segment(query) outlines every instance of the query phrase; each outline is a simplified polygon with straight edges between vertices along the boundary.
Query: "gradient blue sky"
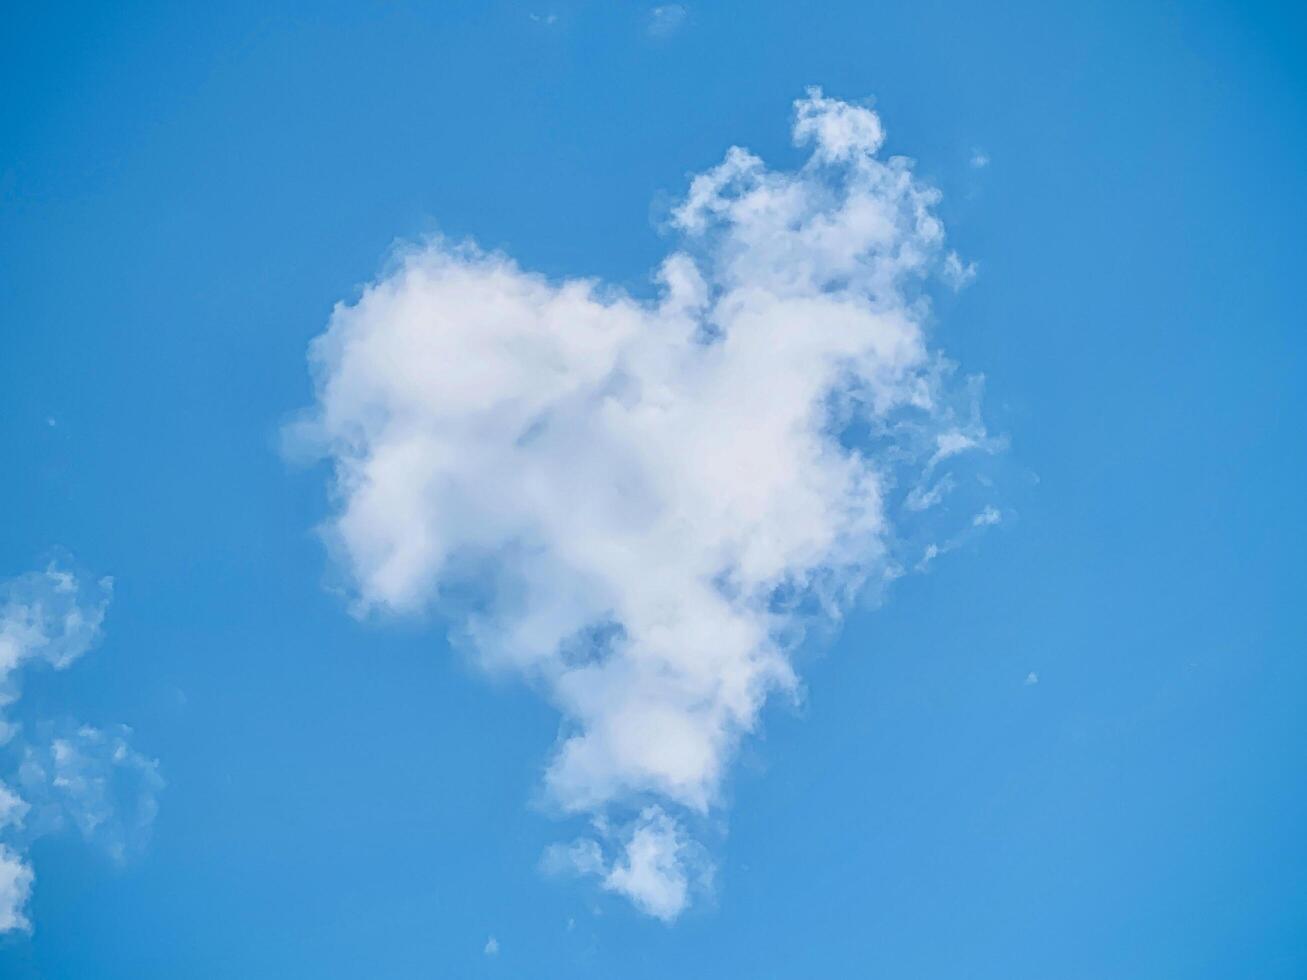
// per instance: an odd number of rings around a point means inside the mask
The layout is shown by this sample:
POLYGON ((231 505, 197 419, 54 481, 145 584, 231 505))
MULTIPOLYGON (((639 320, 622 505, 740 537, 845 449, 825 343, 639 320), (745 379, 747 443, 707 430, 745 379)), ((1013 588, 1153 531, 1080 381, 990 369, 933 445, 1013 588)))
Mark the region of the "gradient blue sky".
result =
POLYGON ((39 567, 54 545, 117 582, 103 643, 72 670, 27 681, 24 711, 129 725, 167 779, 149 848, 119 868, 67 834, 36 842, 32 933, 0 936, 4 978, 413 977, 1300 977, 1307 973, 1307 695, 1304 473, 1303 159, 1307 153, 1307 22, 1288 4, 689 4, 679 19, 631 3, 396 3, 32 5, 7 11, 0 35, 0 514, 0 577, 39 567), (951 244, 981 267, 976 283, 937 307, 936 340, 969 370, 985 372, 989 426, 1010 436, 1003 503, 1014 519, 893 588, 881 608, 854 613, 834 641, 800 657, 808 695, 801 710, 773 704, 732 775, 715 898, 666 927, 584 883, 542 877, 536 863, 560 827, 529 804, 557 730, 557 715, 522 686, 487 681, 445 645, 439 622, 361 622, 348 615, 313 527, 328 514, 323 469, 290 468, 278 452, 280 426, 312 397, 304 352, 336 303, 373 277, 393 240, 437 230, 503 249, 549 275, 595 275, 640 291, 666 249, 654 216, 733 143, 790 166, 789 105, 810 83, 842 98, 873 98, 896 151, 941 190, 951 244))

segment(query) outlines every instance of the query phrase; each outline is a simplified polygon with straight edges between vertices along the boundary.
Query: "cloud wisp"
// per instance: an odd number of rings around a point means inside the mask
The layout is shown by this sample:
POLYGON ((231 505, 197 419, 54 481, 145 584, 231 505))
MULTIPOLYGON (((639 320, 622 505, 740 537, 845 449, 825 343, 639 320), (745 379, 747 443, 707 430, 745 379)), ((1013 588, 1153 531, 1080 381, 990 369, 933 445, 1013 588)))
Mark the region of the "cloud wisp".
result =
POLYGON ((23 671, 36 668, 66 669, 98 643, 112 591, 111 578, 91 581, 54 564, 0 583, 0 755, 8 767, 0 776, 0 933, 32 928, 25 909, 35 878, 26 852, 34 838, 71 828, 118 863, 145 844, 157 809, 157 797, 163 785, 157 762, 131 749, 126 726, 102 729, 49 718, 17 722, 23 671))
POLYGON ((594 832, 546 854, 545 867, 589 875, 658 919, 674 920, 711 881, 711 862, 699 839, 721 807, 730 762, 770 696, 799 691, 793 656, 809 626, 834 624, 849 605, 911 567, 946 514, 968 529, 977 508, 965 461, 995 447, 980 421, 976 380, 962 382, 926 339, 931 281, 957 286, 960 259, 945 250, 935 191, 915 177, 908 159, 880 155, 884 134, 876 112, 811 91, 795 103, 794 142, 811 154, 799 169, 780 172, 737 146, 717 166, 694 177, 669 222, 675 244, 657 272, 658 295, 643 300, 591 279, 547 280, 501 255, 439 238, 401 249, 387 272, 336 311, 310 352, 317 402, 291 435, 333 461, 336 509, 323 531, 353 585, 356 612, 411 613, 435 605, 486 669, 518 672, 540 688, 563 716, 562 730, 543 777, 544 797, 560 814, 587 818, 594 832))
POLYGON ((674 3, 655 6, 651 8, 648 14, 646 30, 650 36, 656 39, 665 39, 678 32, 685 23, 688 16, 688 9, 683 5, 674 3))

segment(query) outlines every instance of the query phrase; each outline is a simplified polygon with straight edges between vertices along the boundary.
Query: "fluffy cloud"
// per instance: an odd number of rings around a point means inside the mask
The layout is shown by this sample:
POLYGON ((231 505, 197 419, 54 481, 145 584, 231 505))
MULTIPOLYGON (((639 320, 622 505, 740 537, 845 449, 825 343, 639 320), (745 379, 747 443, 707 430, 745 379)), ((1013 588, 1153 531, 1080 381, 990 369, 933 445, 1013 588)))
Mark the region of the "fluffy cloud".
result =
POLYGON ((691 831, 719 807, 730 759, 771 695, 797 692, 791 655, 811 622, 832 622, 857 596, 896 576, 920 554, 924 517, 969 505, 963 460, 993 446, 978 417, 976 385, 953 385, 951 367, 926 344, 927 282, 934 275, 957 284, 960 259, 944 250, 935 191, 916 179, 906 159, 879 155, 884 133, 876 113, 812 90, 795 104, 794 138, 811 156, 794 172, 777 171, 738 146, 717 166, 693 179, 670 224, 677 243, 657 272, 658 295, 645 300, 585 278, 550 281, 499 255, 438 239, 403 249, 389 271, 336 311, 310 352, 318 400, 293 435, 334 461, 336 510, 324 532, 355 587, 356 611, 413 612, 436 603, 488 669, 518 671, 544 690, 563 716, 563 731, 543 777, 547 798, 564 814, 589 815, 596 833, 552 852, 547 864, 567 864, 662 919, 676 918, 708 875, 691 831))
POLYGON ((31 808, 26 822, 32 829, 48 832, 71 826, 116 862, 122 862, 145 845, 158 809, 157 798, 164 785, 157 760, 149 759, 133 749, 128 740, 132 730, 120 725, 107 730, 81 725, 53 735, 47 725, 44 739, 25 747, 16 779, 31 808))
POLYGON ((105 577, 92 584, 79 582, 74 575, 53 564, 43 572, 30 572, 0 584, 0 699, 0 706, 9 704, 17 698, 13 674, 28 661, 42 661, 58 669, 66 668, 97 641, 112 592, 113 579, 105 577))
POLYGON ((33 873, 29 865, 6 845, 0 844, 0 933, 31 928, 24 911, 33 880, 33 873))
POLYGON ((593 822, 594 837, 580 838, 568 844, 553 845, 545 853, 541 868, 549 873, 596 876, 605 890, 624 895, 643 912, 669 922, 675 919, 689 903, 692 894, 711 888, 712 868, 701 845, 688 838, 683 827, 659 805, 645 807, 635 819, 614 829, 602 815, 593 822), (615 855, 609 858, 599 840, 615 855))
POLYGON ((24 854, 32 839, 72 825, 85 840, 105 850, 114 860, 122 860, 145 840, 157 809, 156 797, 162 786, 157 763, 134 751, 127 742, 128 728, 108 730, 36 720, 34 737, 24 737, 24 726, 11 718, 19 705, 21 671, 41 665, 63 671, 98 642, 113 586, 108 577, 90 582, 53 564, 42 572, 31 572, 0 583, 0 747, 17 762, 0 783, 0 932, 31 928, 24 909, 35 878, 24 854))

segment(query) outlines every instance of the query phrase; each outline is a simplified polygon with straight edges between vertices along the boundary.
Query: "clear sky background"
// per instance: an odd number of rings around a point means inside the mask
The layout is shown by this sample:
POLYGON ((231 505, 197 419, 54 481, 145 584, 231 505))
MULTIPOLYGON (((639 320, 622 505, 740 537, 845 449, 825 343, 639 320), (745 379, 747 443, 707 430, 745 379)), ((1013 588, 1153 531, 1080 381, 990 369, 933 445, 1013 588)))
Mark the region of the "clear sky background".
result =
POLYGON ((35 841, 31 932, 0 935, 0 976, 17 978, 422 977, 1300 977, 1307 974, 1307 651, 1303 258, 1307 140, 1307 23, 1293 4, 690 4, 679 14, 630 3, 33 4, 5 12, 0 60, 0 578, 41 567, 55 545, 116 582, 102 642, 72 669, 26 679, 23 712, 129 726, 166 781, 148 848, 119 866, 68 832, 35 841), (714 897, 666 926, 585 882, 542 876, 539 855, 567 829, 531 804, 559 727, 556 712, 521 684, 488 679, 446 644, 440 620, 352 619, 313 527, 329 514, 325 467, 290 467, 279 452, 281 426, 313 398, 304 352, 336 304, 375 276, 394 240, 435 231, 473 238, 549 275, 594 275, 644 295, 667 246, 657 215, 733 143, 791 168, 790 105, 812 83, 843 99, 874 99, 889 140, 939 190, 951 245, 980 268, 974 284, 936 304, 933 340, 969 371, 984 372, 989 431, 1007 434, 1002 523, 850 615, 840 633, 800 654, 804 704, 772 703, 729 778, 714 897))

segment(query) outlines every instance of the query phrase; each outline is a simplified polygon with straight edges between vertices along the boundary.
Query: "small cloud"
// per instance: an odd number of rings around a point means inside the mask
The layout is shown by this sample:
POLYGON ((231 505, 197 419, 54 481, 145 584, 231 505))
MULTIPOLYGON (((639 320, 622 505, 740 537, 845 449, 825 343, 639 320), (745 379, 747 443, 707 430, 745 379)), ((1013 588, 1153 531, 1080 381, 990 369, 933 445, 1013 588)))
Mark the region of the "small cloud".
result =
MULTIPOLYGON (((604 845, 594 838, 582 838, 567 844, 555 844, 546 850, 541 866, 547 873, 597 876, 605 890, 625 896, 643 912, 670 923, 688 906, 692 892, 709 890, 713 871, 701 847, 688 838, 679 822, 656 805, 644 809, 638 819, 622 827, 612 827, 603 819, 594 820, 595 831, 604 839, 604 845), (611 858, 605 854, 605 846, 612 852, 611 858)), ((569 919, 569 931, 574 927, 569 919)))
POLYGON ((135 751, 127 740, 131 729, 120 725, 107 730, 85 725, 56 733, 49 725, 44 734, 50 741, 26 746, 16 778, 34 812, 31 829, 46 834, 68 826, 75 827, 87 842, 100 848, 117 864, 145 849, 158 808, 158 797, 164 786, 158 762, 135 751))
POLYGON ((974 516, 972 523, 974 527, 980 527, 996 525, 1001 522, 1002 518, 1001 512, 992 506, 988 506, 974 516))
POLYGON ((955 486, 955 482, 951 476, 947 476, 928 488, 921 486, 914 487, 908 494, 905 500, 905 506, 912 511, 923 511, 938 504, 955 486))
POLYGON ((114 582, 106 576, 92 582, 53 563, 45 569, 0 582, 0 744, 6 743, 6 758, 17 762, 17 769, 6 768, 0 786, 0 934, 31 928, 25 909, 35 877, 28 855, 32 840, 71 825, 90 843, 101 848, 117 863, 144 847, 157 810, 157 797, 163 785, 157 762, 131 749, 125 725, 106 728, 36 720, 37 740, 17 739, 21 725, 9 718, 21 696, 21 674, 38 665, 64 670, 98 643, 114 582))
POLYGON ((1025 686, 1033 686, 1039 684, 1039 677, 1034 671, 1028 673, 1024 681, 1025 686))
POLYGON ((26 931, 31 929, 30 921, 26 916, 24 910, 31 891, 34 878, 31 867, 17 854, 4 844, 0 844, 0 934, 15 931, 26 931))
POLYGON ((57 427, 57 420, 52 416, 46 418, 46 425, 51 428, 57 427))
POLYGON ((484 955, 488 957, 493 957, 498 955, 500 948, 497 939, 492 934, 488 939, 484 947, 484 955))
POLYGON ((953 429, 938 434, 936 438, 936 451, 929 462, 931 466, 951 457, 976 447, 978 443, 974 437, 957 429, 953 429))
POLYGON ((603 875, 607 872, 602 850, 598 842, 592 839, 582 838, 568 844, 556 843, 546 848, 541 861, 541 870, 547 874, 603 875))
POLYGON ((977 149, 973 149, 969 162, 970 166, 974 169, 984 169, 990 164, 990 158, 983 150, 977 149))
POLYGON ((557 14, 553 13, 543 14, 538 14, 533 12, 528 15, 533 22, 539 23, 547 26, 555 24, 558 19, 557 14))
POLYGON ((975 262, 964 263, 955 252, 950 251, 945 258, 943 266, 943 276, 947 284, 956 291, 967 285, 975 279, 977 274, 977 266, 975 262))
POLYGON ((930 544, 924 550, 923 555, 916 567, 917 572, 924 572, 929 566, 941 553, 941 548, 935 544, 930 544))
POLYGON ((655 7, 650 11, 647 30, 650 35, 657 38, 668 37, 677 31, 687 19, 688 11, 684 5, 678 4, 668 4, 655 7))

